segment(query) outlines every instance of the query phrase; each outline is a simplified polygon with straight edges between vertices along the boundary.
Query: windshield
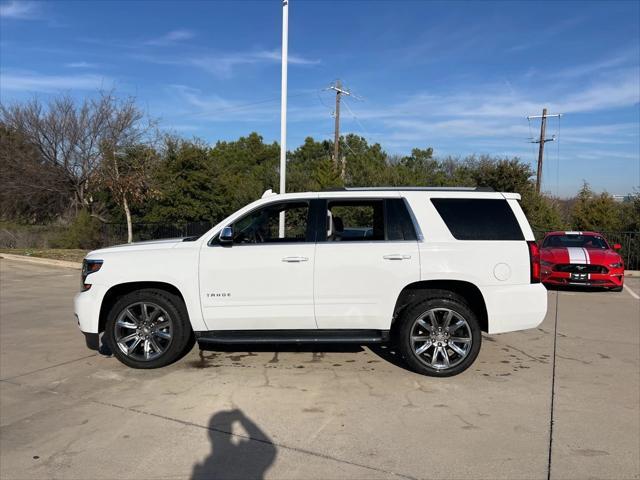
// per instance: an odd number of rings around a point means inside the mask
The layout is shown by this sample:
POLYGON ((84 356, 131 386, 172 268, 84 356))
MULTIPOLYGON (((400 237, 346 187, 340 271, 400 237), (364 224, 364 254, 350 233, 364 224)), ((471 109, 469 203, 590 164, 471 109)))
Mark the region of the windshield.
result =
POLYGON ((591 235, 551 235, 546 237, 543 244, 543 248, 545 247, 556 248, 577 247, 592 249, 608 249, 609 247, 606 241, 602 237, 591 235))

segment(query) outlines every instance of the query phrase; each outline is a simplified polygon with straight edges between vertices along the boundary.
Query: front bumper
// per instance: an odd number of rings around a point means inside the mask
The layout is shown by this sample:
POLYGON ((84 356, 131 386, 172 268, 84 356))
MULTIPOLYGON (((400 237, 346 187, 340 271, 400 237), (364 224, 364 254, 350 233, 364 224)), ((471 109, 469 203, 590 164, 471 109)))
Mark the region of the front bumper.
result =
POLYGON ((91 333, 83 332, 85 339, 86 345, 88 349, 96 351, 100 351, 100 335, 97 333, 91 333))
POLYGON ((103 298, 106 292, 104 287, 95 284, 87 291, 77 293, 74 299, 74 311, 80 330, 84 333, 88 333, 99 334, 99 326, 100 310, 103 298))
POLYGON ((575 274, 568 272, 558 272, 542 268, 542 281, 545 285, 564 286, 575 286, 609 288, 622 287, 624 280, 624 272, 622 269, 618 270, 613 270, 607 274, 597 273, 575 274))

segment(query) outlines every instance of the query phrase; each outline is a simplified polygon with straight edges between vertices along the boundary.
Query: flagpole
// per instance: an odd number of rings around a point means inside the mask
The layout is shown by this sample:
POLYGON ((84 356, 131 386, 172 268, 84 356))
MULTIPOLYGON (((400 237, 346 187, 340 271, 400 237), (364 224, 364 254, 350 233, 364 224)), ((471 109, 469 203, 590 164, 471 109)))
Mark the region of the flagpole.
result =
MULTIPOLYGON (((282 70, 281 77, 281 122, 280 163, 280 186, 279 193, 282 194, 286 192, 286 158, 287 148, 286 144, 287 96, 287 74, 288 52, 288 0, 282 0, 283 9, 282 38, 282 51, 281 66, 282 70)), ((283 210, 279 217, 279 237, 284 239, 285 233, 285 215, 283 210)))

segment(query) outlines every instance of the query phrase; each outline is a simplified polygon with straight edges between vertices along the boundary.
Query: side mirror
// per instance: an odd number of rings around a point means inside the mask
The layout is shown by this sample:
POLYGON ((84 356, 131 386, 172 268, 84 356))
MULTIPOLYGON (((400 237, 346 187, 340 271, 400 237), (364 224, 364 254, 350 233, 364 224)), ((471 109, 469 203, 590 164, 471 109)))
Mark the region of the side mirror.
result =
POLYGON ((219 240, 221 244, 226 245, 230 245, 233 243, 234 235, 233 228, 230 226, 228 226, 223 228, 219 236, 219 240))
POLYGON ((613 249, 618 250, 622 249, 622 245, 618 243, 617 243, 613 245, 613 249))

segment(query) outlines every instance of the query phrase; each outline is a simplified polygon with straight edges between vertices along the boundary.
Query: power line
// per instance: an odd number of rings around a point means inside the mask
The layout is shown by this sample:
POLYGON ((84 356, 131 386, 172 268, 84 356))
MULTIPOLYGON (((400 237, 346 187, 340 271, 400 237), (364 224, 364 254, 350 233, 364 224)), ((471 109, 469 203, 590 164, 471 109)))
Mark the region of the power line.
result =
POLYGON ((354 119, 359 125, 361 127, 362 131, 367 137, 371 137, 371 136, 367 131, 363 124, 355 114, 345 99, 344 104, 351 114, 354 119))
MULTIPOLYGON (((200 117, 220 113, 226 113, 240 111, 253 106, 281 101, 281 97, 273 97, 275 98, 266 99, 233 106, 216 109, 212 109, 208 111, 200 112, 194 115, 190 112, 178 115, 176 115, 177 118, 189 116, 200 117)), ((294 98, 309 95, 319 90, 307 91, 291 95, 288 95, 288 98, 294 98)))

